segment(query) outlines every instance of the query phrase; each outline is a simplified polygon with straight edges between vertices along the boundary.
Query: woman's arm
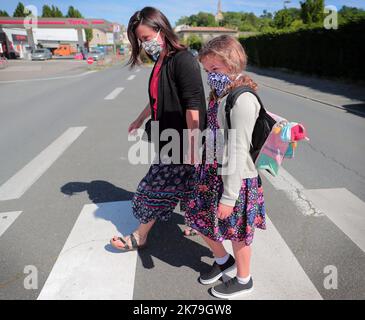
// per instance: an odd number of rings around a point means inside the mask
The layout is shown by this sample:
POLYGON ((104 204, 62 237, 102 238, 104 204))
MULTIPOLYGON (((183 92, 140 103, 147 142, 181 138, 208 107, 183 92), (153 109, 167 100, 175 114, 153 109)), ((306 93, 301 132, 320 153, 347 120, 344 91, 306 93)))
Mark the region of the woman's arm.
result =
POLYGON ((189 153, 188 158, 189 164, 194 164, 198 160, 196 152, 195 144, 198 142, 195 140, 191 130, 198 129, 200 128, 199 123, 199 110, 194 110, 187 108, 186 112, 186 116, 187 126, 189 130, 188 133, 189 149, 189 153))

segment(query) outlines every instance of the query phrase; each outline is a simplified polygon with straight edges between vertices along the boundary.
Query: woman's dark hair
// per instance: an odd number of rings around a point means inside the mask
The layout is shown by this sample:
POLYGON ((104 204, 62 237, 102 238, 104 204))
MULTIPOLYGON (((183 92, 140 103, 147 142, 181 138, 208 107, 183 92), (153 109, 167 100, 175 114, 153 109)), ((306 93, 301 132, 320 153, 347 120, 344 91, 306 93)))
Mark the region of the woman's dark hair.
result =
POLYGON ((136 35, 136 30, 139 25, 144 25, 150 27, 157 32, 160 30, 165 37, 165 41, 168 55, 174 52, 186 49, 184 45, 180 44, 179 40, 177 36, 174 32, 168 20, 164 14, 156 8, 150 7, 146 7, 141 10, 134 13, 132 17, 130 18, 127 31, 128 38, 131 44, 132 51, 128 63, 132 68, 137 64, 141 64, 142 62, 140 58, 140 55, 142 48, 136 35))

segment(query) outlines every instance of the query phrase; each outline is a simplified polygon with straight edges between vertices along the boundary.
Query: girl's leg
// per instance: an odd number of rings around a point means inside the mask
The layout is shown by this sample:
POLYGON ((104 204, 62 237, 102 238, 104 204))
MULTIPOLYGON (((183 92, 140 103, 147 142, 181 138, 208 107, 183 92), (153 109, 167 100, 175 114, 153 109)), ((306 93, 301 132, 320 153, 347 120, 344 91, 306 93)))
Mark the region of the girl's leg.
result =
POLYGON ((251 246, 246 246, 244 242, 232 241, 232 245, 236 262, 237 270, 237 276, 241 278, 247 278, 250 274, 250 268, 251 250, 251 246))
POLYGON ((199 233, 203 239, 207 244, 210 248, 215 258, 221 258, 226 256, 227 254, 227 253, 222 243, 212 240, 209 238, 199 233))

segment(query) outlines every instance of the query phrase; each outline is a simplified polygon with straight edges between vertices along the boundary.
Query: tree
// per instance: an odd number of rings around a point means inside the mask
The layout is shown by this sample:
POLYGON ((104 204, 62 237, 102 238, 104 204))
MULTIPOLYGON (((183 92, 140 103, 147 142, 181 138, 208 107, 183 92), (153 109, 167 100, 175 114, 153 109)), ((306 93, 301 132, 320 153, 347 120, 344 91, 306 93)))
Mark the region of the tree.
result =
POLYGON ((9 14, 4 10, 0 10, 0 16, 5 17, 9 17, 9 14))
POLYGON ((207 13, 203 12, 199 12, 198 14, 187 17, 185 16, 179 19, 176 23, 176 25, 182 25, 180 24, 195 26, 217 26, 214 15, 207 13))
POLYGON ((52 5, 52 10, 51 8, 52 16, 53 17, 63 17, 63 15, 60 9, 59 8, 52 5))
POLYGON ((339 16, 339 20, 341 24, 344 24, 349 22, 358 20, 363 19, 365 19, 365 10, 359 8, 353 7, 343 6, 338 12, 339 16))
POLYGON ((79 11, 72 6, 71 5, 68 9, 68 11, 66 17, 69 18, 83 18, 83 17, 79 11))
POLYGON ((188 25, 190 21, 189 19, 190 19, 189 17, 185 16, 181 17, 178 21, 177 19, 176 25, 178 26, 179 25, 188 25))
POLYGON ((304 2, 300 2, 301 8, 301 17, 304 23, 311 25, 309 24, 319 23, 323 21, 324 17, 324 0, 307 0, 304 2))
POLYGON ((274 18, 273 23, 276 28, 280 29, 289 28, 295 20, 301 19, 300 18, 300 10, 296 8, 286 8, 276 12, 274 18))
POLYGON ((92 29, 85 29, 85 34, 86 40, 88 43, 91 42, 92 38, 93 38, 93 34, 92 29))
POLYGON ((42 17, 63 17, 63 15, 59 8, 52 5, 52 7, 47 6, 49 5, 44 5, 42 11, 42 17))
POLYGON ((273 19, 273 15, 272 13, 267 11, 268 10, 263 10, 263 12, 261 16, 259 17, 264 19, 268 19, 272 20, 273 19))
POLYGON ((24 11, 26 10, 24 4, 20 2, 19 2, 13 14, 13 17, 26 17, 28 14, 24 11))
POLYGON ((42 10, 42 17, 50 17, 52 16, 51 9, 48 5, 43 5, 42 10))

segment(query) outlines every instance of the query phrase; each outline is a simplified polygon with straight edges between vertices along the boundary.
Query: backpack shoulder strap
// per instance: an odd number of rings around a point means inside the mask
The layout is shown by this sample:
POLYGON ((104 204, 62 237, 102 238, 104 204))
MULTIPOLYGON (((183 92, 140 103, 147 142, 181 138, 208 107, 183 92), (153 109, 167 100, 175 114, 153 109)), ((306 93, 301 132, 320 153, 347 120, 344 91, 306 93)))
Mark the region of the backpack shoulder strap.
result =
POLYGON ((248 92, 254 95, 257 99, 260 105, 260 115, 267 112, 266 111, 262 102, 260 98, 256 92, 249 87, 245 86, 241 86, 232 90, 229 94, 227 98, 225 108, 226 118, 228 129, 231 129, 231 127, 230 112, 237 100, 240 95, 244 93, 248 92))

